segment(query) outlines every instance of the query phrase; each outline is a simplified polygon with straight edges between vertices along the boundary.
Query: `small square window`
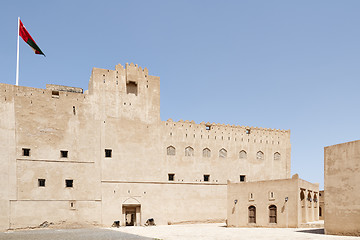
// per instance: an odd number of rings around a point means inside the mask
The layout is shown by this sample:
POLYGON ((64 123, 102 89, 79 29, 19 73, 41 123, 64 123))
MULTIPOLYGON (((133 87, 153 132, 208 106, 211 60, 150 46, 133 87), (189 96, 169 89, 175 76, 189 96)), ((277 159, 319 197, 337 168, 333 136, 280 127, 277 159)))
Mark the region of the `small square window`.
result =
POLYGON ((210 180, 210 175, 204 175, 204 182, 209 182, 210 180))
POLYGON ((45 187, 45 181, 47 180, 43 179, 38 179, 38 187, 45 187))
POLYGON ((23 148, 22 150, 23 156, 30 156, 30 149, 26 148, 23 148))
POLYGON ((61 158, 68 158, 68 151, 62 150, 61 149, 60 154, 61 158))
POLYGON ((105 149, 105 157, 107 158, 111 158, 112 156, 112 150, 110 149, 105 149))
POLYGON ((246 134, 250 134, 251 132, 251 130, 250 129, 246 129, 246 134))
POLYGON ((211 130, 211 126, 209 125, 207 125, 206 128, 206 130, 211 130))
POLYGON ((73 186, 73 180, 71 179, 66 179, 65 182, 67 188, 72 188, 73 186))
POLYGON ((240 182, 245 182, 246 180, 246 175, 240 175, 240 182))
POLYGON ((169 172, 168 177, 168 181, 174 181, 174 178, 175 174, 170 174, 169 172))

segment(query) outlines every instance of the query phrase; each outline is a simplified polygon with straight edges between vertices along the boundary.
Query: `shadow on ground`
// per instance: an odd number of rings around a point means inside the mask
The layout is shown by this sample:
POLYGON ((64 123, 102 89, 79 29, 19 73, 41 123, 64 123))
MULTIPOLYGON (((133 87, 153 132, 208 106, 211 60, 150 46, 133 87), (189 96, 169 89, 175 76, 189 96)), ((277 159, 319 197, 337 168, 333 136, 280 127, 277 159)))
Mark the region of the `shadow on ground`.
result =
POLYGON ((63 239, 70 240, 151 240, 151 238, 144 237, 132 234, 124 233, 122 232, 103 229, 43 229, 39 230, 19 231, 0 233, 0 240, 65 240, 63 239))
POLYGON ((314 229, 302 230, 296 231, 299 232, 307 233, 318 234, 324 234, 324 228, 320 228, 318 229, 314 229))

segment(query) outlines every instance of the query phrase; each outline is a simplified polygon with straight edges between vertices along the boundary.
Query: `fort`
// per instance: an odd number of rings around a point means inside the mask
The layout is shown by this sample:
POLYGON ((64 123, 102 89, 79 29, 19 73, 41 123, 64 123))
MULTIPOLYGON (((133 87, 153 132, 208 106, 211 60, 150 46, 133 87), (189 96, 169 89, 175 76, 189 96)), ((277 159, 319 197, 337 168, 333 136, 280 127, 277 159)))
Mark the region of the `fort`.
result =
POLYGON ((43 222, 84 222, 95 225, 110 226, 117 220, 122 225, 144 225, 147 219, 153 218, 156 224, 170 224, 186 222, 223 222, 227 216, 227 181, 234 183, 284 179, 289 179, 291 171, 291 154, 290 131, 255 127, 229 125, 205 122, 160 120, 160 78, 149 74, 147 69, 133 64, 118 65, 112 70, 94 68, 90 78, 88 90, 48 84, 45 89, 0 84, 0 152, 0 186, 0 229, 10 229, 37 226, 43 222))

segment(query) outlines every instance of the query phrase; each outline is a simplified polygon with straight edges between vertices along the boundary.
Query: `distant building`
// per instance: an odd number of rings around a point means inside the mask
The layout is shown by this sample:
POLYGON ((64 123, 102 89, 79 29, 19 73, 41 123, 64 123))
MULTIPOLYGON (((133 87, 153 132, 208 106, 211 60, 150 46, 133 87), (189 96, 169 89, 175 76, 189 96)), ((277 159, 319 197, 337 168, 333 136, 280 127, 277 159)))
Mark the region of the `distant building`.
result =
MULTIPOLYGON (((187 121, 160 121, 160 78, 149 75, 148 70, 129 63, 124 67, 119 64, 112 70, 93 68, 88 89, 85 93, 79 88, 51 85, 43 89, 0 84, 0 229, 36 226, 44 222, 78 222, 110 226, 116 221, 120 221, 120 225, 142 225, 152 217, 156 224, 169 224, 185 222, 217 222, 226 220, 226 197, 227 181, 240 182, 290 178, 291 153, 290 130, 282 130, 211 123, 187 121)), ((203 107, 211 110, 212 106, 205 103, 203 107)), ((182 82, 173 82, 174 88, 182 82)))
POLYGON ((227 225, 230 227, 277 227, 281 228, 288 227, 300 227, 302 223, 312 222, 319 220, 319 184, 313 184, 298 178, 297 174, 290 179, 260 181, 240 183, 234 183, 228 182, 227 225))
POLYGON ((360 236, 360 140, 356 141, 350 142, 325 147, 324 152, 325 159, 324 163, 325 211, 325 234, 346 235, 351 235, 360 236))

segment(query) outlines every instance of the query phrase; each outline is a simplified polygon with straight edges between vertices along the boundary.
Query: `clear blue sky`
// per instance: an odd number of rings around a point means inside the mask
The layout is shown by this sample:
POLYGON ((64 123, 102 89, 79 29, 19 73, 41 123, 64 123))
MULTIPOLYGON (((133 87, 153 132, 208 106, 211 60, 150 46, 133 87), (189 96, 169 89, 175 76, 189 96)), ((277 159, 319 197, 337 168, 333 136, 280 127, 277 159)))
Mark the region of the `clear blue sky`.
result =
POLYGON ((328 0, 308 1, 255 1, 106 1, 16 1, 4 0, 0 9, 0 22, 1 38, 0 59, 1 83, 15 84, 17 19, 19 15, 30 33, 47 57, 36 55, 21 39, 20 46, 20 85, 42 88, 48 83, 87 88, 92 67, 111 69, 118 63, 134 62, 149 69, 149 73, 161 77, 161 119, 189 120, 272 128, 291 129, 292 157, 292 174, 299 173, 300 177, 311 182, 318 182, 323 189, 323 147, 331 145, 360 139, 360 80, 360 1, 332 1, 328 0))

